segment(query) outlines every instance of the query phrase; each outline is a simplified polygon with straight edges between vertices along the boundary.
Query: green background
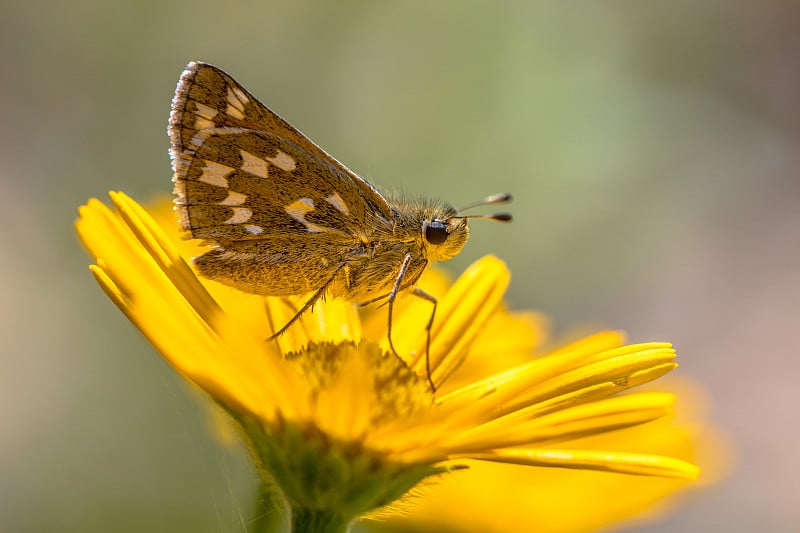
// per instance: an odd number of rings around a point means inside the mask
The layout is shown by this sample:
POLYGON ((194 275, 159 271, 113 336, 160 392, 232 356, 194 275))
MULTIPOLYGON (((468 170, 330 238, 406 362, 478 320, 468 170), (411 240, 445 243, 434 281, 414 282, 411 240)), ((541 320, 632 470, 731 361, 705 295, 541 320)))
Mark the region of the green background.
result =
POLYGON ((640 531, 786 531, 800 523, 800 475, 797 377, 800 373, 800 171, 800 9, 796 2, 363 2, 35 1, 3 4, 0 20, 0 246, 2 369, 0 373, 0 529, 7 531, 242 531, 250 515, 252 476, 240 452, 224 450, 209 435, 206 414, 180 381, 95 286, 72 227, 78 205, 113 188, 145 201, 171 192, 166 123, 175 83, 188 60, 211 61, 234 75, 260 99, 351 168, 378 184, 465 204, 496 191, 514 192, 514 224, 473 223, 473 236, 463 253, 447 266, 455 272, 490 251, 509 262, 514 278, 507 298, 515 308, 539 308, 552 316, 562 331, 601 326, 627 329, 634 341, 665 339, 678 345, 682 374, 700 379, 709 390, 716 420, 736 439, 739 467, 720 487, 692 495, 673 516, 640 531))

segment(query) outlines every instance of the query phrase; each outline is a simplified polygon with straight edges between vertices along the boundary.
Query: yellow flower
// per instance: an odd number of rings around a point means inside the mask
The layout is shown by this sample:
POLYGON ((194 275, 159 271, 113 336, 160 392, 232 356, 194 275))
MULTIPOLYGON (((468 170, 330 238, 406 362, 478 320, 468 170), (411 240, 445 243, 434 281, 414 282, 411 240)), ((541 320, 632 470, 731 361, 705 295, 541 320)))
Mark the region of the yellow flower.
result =
POLYGON ((699 387, 684 379, 669 378, 661 387, 677 393, 676 417, 668 417, 643 425, 570 441, 570 446, 590 450, 624 450, 646 453, 667 454, 699 462, 704 470, 699 480, 638 476, 627 476, 571 469, 534 468, 477 461, 467 461, 469 468, 438 477, 417 487, 409 497, 362 524, 371 532, 468 533, 474 532, 499 533, 534 531, 538 533, 571 533, 590 532, 661 519, 684 498, 692 495, 687 489, 698 489, 716 482, 729 466, 729 453, 727 440, 707 424, 702 412, 703 396, 699 387))
MULTIPOLYGON (((81 208, 77 231, 97 263, 90 267, 102 289, 184 377, 210 395, 239 422, 265 483, 275 485, 291 512, 294 531, 345 531, 354 519, 393 502, 417 484, 457 479, 464 464, 480 471, 483 464, 543 466, 689 479, 697 478, 698 467, 673 457, 583 447, 580 439, 649 422, 671 414, 675 397, 662 391, 617 395, 675 369, 675 352, 667 342, 624 346, 620 333, 603 332, 536 358, 529 356, 540 340, 538 314, 506 312, 501 302, 510 277, 503 263, 490 255, 474 263, 448 289, 435 271, 420 282, 440 298, 430 344, 430 377, 427 373, 425 324, 431 312, 430 303, 405 296, 396 305, 392 336, 402 362, 388 349, 385 309, 360 311, 355 304, 335 299, 320 302, 276 341, 264 341, 291 318, 304 298, 266 298, 243 294, 212 282, 200 282, 184 258, 198 251, 173 242, 140 206, 122 193, 111 193, 115 211, 94 199, 81 208), (428 384, 429 377, 437 388, 433 393, 428 384)), ((495 487, 499 498, 505 488, 495 487)))

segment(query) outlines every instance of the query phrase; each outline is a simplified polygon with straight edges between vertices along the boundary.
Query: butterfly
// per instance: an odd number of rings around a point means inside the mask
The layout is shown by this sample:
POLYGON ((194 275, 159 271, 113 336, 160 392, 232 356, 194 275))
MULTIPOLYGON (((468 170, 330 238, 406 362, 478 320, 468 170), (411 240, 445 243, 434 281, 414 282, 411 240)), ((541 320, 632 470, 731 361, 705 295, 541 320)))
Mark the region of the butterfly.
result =
MULTIPOLYGON (((204 240, 212 249, 192 261, 200 275, 249 293, 271 296, 311 295, 292 319, 272 336, 281 335, 324 294, 364 304, 387 300, 389 309, 389 344, 396 355, 391 338, 391 315, 396 294, 409 288, 435 305, 428 324, 429 335, 437 300, 414 286, 429 262, 448 260, 460 252, 469 237, 469 217, 510 222, 511 215, 464 216, 448 204, 431 200, 416 201, 384 196, 375 187, 340 163, 260 102, 223 70, 205 63, 190 62, 182 73, 173 99, 168 128, 176 207, 182 229, 192 238, 204 240)), ((467 208, 511 201, 510 194, 496 194, 467 208)))

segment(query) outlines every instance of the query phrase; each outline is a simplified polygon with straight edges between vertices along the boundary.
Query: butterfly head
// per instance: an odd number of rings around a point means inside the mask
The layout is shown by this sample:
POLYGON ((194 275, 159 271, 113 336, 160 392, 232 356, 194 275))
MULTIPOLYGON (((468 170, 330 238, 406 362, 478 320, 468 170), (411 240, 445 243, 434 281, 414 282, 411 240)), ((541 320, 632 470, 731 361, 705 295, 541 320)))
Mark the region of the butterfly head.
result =
POLYGON ((451 258, 459 253, 467 241, 469 234, 469 227, 466 219, 459 217, 454 209, 448 208, 439 213, 435 213, 430 219, 426 219, 422 225, 422 233, 427 249, 428 259, 432 261, 443 261, 451 258))
POLYGON ((503 213, 491 215, 459 215, 464 211, 478 206, 509 202, 512 198, 510 194, 496 194, 461 209, 456 210, 449 206, 435 210, 424 221, 422 225, 422 234, 427 246, 428 259, 432 261, 446 261, 459 253, 465 244, 469 236, 469 231, 468 219, 481 219, 507 222, 512 220, 511 214, 503 213))

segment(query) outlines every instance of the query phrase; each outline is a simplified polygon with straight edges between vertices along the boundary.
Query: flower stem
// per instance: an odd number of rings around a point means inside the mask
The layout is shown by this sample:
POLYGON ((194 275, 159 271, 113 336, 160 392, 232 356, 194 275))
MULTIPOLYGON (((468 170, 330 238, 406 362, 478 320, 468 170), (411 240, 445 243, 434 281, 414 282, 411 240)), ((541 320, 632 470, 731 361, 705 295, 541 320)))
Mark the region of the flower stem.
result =
POLYGON ((346 518, 339 513, 326 509, 293 509, 291 531, 293 533, 346 533, 349 528, 350 519, 346 518))
POLYGON ((286 531, 287 522, 285 508, 280 501, 281 499, 273 486, 262 482, 259 488, 256 500, 255 511, 254 515, 247 529, 248 533, 273 533, 279 531, 286 531))

